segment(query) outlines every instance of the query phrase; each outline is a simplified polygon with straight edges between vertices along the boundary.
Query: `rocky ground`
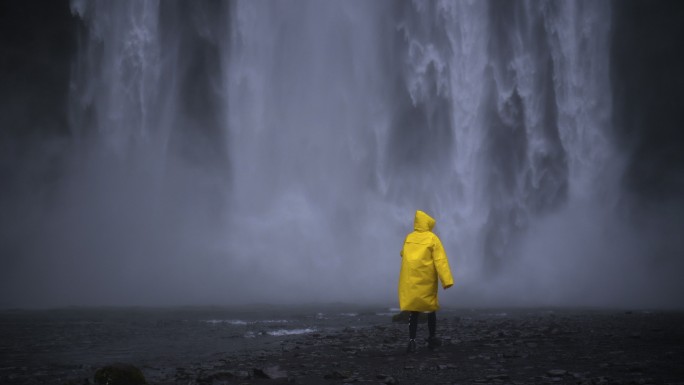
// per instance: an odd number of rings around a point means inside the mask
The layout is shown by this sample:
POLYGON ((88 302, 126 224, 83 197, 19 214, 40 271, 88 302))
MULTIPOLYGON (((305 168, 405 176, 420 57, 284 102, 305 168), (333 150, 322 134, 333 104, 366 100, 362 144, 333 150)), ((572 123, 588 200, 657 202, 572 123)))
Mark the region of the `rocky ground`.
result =
MULTIPOLYGON (((416 354, 406 354, 407 324, 397 322, 301 336, 283 339, 278 349, 250 351, 196 363, 185 367, 141 366, 142 371, 150 384, 320 384, 356 383, 361 384, 516 384, 541 383, 582 384, 684 384, 684 312, 607 311, 573 310, 534 311, 517 310, 495 313, 438 317, 438 332, 444 344, 431 352, 422 342, 416 354)), ((27 373, 18 368, 7 370, 0 371, 0 384, 23 383, 78 384, 93 383, 95 368, 76 368, 46 369, 39 373, 27 373)), ((419 339, 428 333, 425 324, 419 326, 419 339)))

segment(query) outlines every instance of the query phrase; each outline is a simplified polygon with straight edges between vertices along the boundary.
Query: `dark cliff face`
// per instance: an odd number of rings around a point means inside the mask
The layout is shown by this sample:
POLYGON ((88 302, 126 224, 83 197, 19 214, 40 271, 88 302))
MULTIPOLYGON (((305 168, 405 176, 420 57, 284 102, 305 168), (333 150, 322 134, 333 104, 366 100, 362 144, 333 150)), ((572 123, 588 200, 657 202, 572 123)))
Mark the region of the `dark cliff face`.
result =
POLYGON ((626 149, 628 160, 624 177, 624 183, 627 190, 636 194, 637 198, 647 203, 680 198, 684 190, 684 24, 684 3, 677 1, 665 1, 653 2, 642 0, 613 1, 613 36, 611 50, 611 76, 614 105, 614 122, 619 146, 626 149))
MULTIPOLYGON (((68 0, 37 2, 17 0, 0 1, 0 187, 0 211, 7 221, 12 222, 17 219, 14 210, 21 205, 18 201, 29 200, 28 196, 37 195, 39 191, 49 190, 63 171, 60 164, 64 158, 70 132, 68 120, 71 65, 82 23, 71 14, 68 0)), ((11 234, 0 234, 0 243, 11 234)))
POLYGON ((17 137, 56 134, 66 134, 68 130, 67 115, 69 86, 72 56, 76 48, 76 43, 80 22, 71 13, 68 0, 61 0, 42 2, 30 2, 18 0, 8 0, 0 3, 0 98, 0 113, 3 133, 17 137))

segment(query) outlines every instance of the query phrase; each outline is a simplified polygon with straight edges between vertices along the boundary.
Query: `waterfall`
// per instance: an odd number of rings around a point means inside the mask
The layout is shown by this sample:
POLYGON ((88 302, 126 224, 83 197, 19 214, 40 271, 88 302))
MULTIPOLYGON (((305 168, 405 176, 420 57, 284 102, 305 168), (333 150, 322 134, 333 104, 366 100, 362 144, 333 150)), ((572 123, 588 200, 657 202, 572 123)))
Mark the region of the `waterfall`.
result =
MULTIPOLYGON (((149 1, 72 1, 72 10, 86 25, 73 70, 72 124, 76 137, 88 140, 89 152, 79 159, 87 163, 107 152, 107 167, 93 172, 116 169, 117 185, 127 192, 110 197, 126 206, 129 198, 138 202, 123 222, 144 218, 153 229, 155 241, 165 245, 169 236, 175 246, 135 248, 141 261, 129 261, 127 271, 170 265, 183 270, 170 277, 158 277, 171 292, 181 292, 178 286, 202 280, 200 292, 245 289, 255 297, 276 300, 365 298, 387 300, 393 298, 403 236, 411 230, 413 211, 421 208, 434 216, 462 293, 488 292, 493 298, 514 286, 522 296, 526 289, 502 279, 511 268, 537 264, 544 255, 528 255, 545 232, 535 230, 548 220, 561 224, 569 213, 591 209, 598 218, 609 216, 620 175, 619 157, 611 137, 611 96, 609 78, 610 3, 606 1, 557 2, 545 1, 307 1, 287 2, 237 1, 224 3, 149 1), (487 280, 500 282, 495 293, 487 280)), ((533 275, 520 273, 515 280, 539 280, 533 275)), ((219 293, 199 298, 223 298, 219 293)))

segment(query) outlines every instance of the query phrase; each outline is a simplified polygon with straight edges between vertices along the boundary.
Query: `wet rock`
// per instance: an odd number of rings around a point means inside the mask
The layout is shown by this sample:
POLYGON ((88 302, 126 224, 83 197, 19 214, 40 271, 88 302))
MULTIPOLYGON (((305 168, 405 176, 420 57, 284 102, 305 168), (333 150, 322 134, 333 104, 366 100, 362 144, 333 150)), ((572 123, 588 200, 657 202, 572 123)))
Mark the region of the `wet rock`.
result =
POLYGON ((331 372, 324 375, 325 380, 326 379, 347 379, 351 377, 351 374, 346 371, 336 370, 331 372))
POLYGON ((545 373, 550 377, 562 377, 566 375, 567 373, 567 371, 566 370, 558 369, 551 369, 553 370, 549 370, 545 373))
POLYGON ((582 373, 575 372, 571 373, 572 377, 576 379, 584 379, 585 377, 586 376, 582 373))
POLYGON ((507 359, 521 357, 520 353, 519 353, 516 351, 511 351, 509 352, 504 352, 502 355, 502 357, 507 359))
POLYGON ((381 381, 381 383, 390 385, 392 384, 396 384, 397 382, 395 378, 391 376, 384 374, 378 374, 376 377, 377 379, 381 381))
POLYGON ((250 373, 247 371, 243 370, 240 370, 233 372, 233 375, 238 378, 242 379, 246 379, 251 377, 250 373))
POLYGON ((64 383, 63 385, 89 385, 90 383, 90 381, 86 378, 87 379, 75 380, 70 380, 64 383))
POLYGON ((225 382, 234 378, 236 376, 232 372, 226 371, 222 371, 220 372, 216 372, 205 376, 198 379, 198 384, 207 384, 214 385, 218 383, 225 382))
POLYGON ((487 380, 498 381, 508 380, 510 378, 508 375, 504 374, 497 374, 493 375, 489 375, 485 378, 487 378, 487 380))
POLYGON ((289 374, 285 371, 281 370, 279 366, 275 365, 276 366, 272 366, 263 368, 258 368, 254 369, 254 376, 258 378, 275 379, 287 378, 289 374))
POLYGON ((141 370, 133 365, 118 363, 103 367, 97 370, 94 376, 94 383, 97 385, 139 385, 148 384, 141 370))

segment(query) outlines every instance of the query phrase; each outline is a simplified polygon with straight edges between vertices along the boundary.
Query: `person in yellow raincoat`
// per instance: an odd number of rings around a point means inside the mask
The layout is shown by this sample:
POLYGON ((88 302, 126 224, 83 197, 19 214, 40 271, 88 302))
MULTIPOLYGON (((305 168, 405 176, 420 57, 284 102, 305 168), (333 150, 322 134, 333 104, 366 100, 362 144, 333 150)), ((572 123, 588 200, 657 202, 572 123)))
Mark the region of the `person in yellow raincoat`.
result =
POLYGON ((436 336, 436 312, 439 308, 438 297, 438 278, 445 290, 453 285, 453 280, 446 253, 440 240, 432 231, 436 221, 423 211, 418 210, 415 215, 414 224, 414 231, 407 235, 401 252, 402 260, 398 289, 400 310, 410 312, 409 323, 409 344, 407 349, 409 353, 415 352, 416 348, 415 341, 419 312, 428 312, 428 326, 430 335, 428 339, 428 345, 430 349, 440 345, 440 341, 436 336))

